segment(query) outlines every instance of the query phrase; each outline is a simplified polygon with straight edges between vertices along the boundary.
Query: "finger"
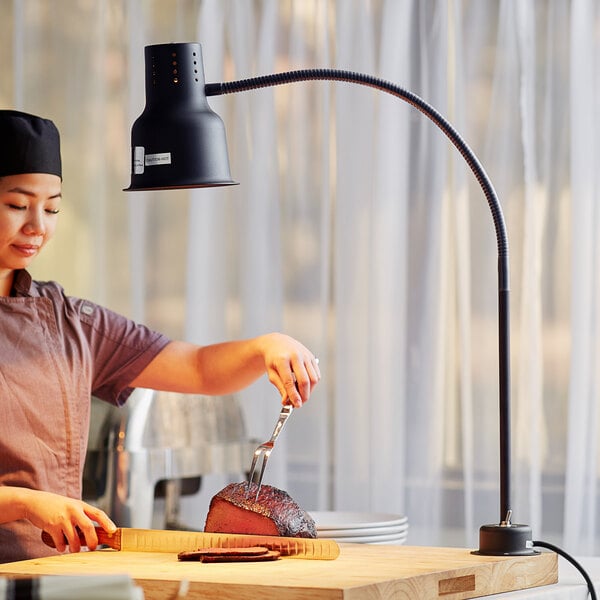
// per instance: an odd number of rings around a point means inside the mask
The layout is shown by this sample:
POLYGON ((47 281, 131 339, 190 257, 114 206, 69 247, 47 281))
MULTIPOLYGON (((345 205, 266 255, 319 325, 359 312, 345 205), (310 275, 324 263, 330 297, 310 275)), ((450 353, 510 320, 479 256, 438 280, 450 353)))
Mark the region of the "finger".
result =
POLYGON ((319 358, 314 358, 305 363, 306 370, 310 378, 311 386, 311 391, 317 384, 321 378, 321 374, 319 366, 319 358))
POLYGON ((68 523, 63 526, 63 533, 67 541, 68 546, 71 553, 75 553, 80 552, 81 548, 81 543, 77 532, 75 527, 72 523, 68 523))
POLYGON ((96 533, 95 528, 92 522, 86 520, 86 523, 80 523, 78 527, 81 533, 81 538, 84 542, 88 549, 93 550, 97 549, 98 543, 98 538, 96 533))
POLYGON ((319 358, 317 358, 315 357, 313 361, 312 360, 314 370, 317 376, 318 380, 320 380, 321 376, 320 366, 319 365, 319 358))
POLYGON ((318 365, 318 360, 313 357, 303 362, 300 367, 294 367, 294 372, 297 380, 296 383, 296 387, 302 400, 302 404, 306 403, 309 399, 313 389, 318 383, 321 377, 318 365))
POLYGON ((301 384, 298 380, 298 378, 291 368, 288 367, 288 372, 284 377, 283 382, 285 394, 282 397, 282 401, 285 405, 287 399, 293 406, 297 408, 302 406, 303 402, 302 394, 300 390, 301 384))
POLYGON ((108 516, 105 512, 99 509, 90 505, 85 509, 85 513, 92 521, 96 521, 101 528, 105 531, 110 534, 114 533, 117 529, 116 525, 108 516))
POLYGON ((58 532, 52 531, 53 532, 47 531, 51 536, 53 541, 54 546, 58 552, 62 553, 67 549, 66 539, 61 529, 58 532))

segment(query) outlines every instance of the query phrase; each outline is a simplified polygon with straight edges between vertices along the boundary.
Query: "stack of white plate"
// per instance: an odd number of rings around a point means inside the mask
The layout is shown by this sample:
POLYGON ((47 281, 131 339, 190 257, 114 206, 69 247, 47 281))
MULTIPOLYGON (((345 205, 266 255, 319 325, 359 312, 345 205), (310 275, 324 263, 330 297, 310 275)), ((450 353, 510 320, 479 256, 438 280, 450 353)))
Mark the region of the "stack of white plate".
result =
POLYGON ((310 514, 315 521, 317 530, 317 537, 332 539, 341 542, 400 545, 406 541, 408 530, 408 518, 404 516, 394 514, 327 511, 320 512, 311 510, 310 514))

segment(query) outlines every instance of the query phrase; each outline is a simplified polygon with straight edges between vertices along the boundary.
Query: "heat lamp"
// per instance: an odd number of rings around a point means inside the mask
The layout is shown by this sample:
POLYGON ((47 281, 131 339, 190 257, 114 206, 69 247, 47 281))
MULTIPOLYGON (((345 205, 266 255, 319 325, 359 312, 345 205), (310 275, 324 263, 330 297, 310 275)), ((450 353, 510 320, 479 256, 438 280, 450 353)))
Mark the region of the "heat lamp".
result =
POLYGON ((410 104, 437 125, 460 153, 477 180, 487 201, 494 224, 498 253, 499 413, 500 465, 500 522, 481 526, 477 554, 515 556, 536 554, 533 545, 531 528, 527 525, 513 523, 510 495, 511 469, 509 280, 509 248, 504 216, 492 183, 476 156, 450 123, 434 108, 418 96, 394 84, 365 74, 333 69, 312 69, 286 72, 225 83, 205 83, 201 44, 197 43, 171 43, 146 46, 145 51, 145 79, 146 103, 144 111, 134 123, 131 132, 131 183, 125 191, 166 190, 236 185, 231 176, 223 121, 208 105, 207 97, 247 91, 284 84, 317 80, 337 81, 366 86, 394 96, 410 104))

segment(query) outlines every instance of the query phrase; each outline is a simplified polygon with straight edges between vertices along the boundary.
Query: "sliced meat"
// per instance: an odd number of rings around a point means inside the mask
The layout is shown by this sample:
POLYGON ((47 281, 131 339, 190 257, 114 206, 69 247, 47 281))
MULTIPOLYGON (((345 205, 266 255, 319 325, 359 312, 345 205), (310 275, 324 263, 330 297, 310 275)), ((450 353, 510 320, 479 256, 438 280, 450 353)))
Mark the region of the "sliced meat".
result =
POLYGON ((268 485, 262 485, 259 495, 256 501, 256 484, 250 484, 249 491, 247 482, 229 484, 211 499, 204 529, 205 532, 268 535, 292 537, 317 538, 315 521, 284 491, 268 485))
POLYGON ((200 562, 207 563, 236 562, 250 562, 271 561, 279 559, 280 555, 279 551, 268 550, 266 553, 259 555, 234 555, 230 554, 212 555, 205 555, 200 558, 200 562))
POLYGON ((268 548, 260 546, 251 546, 253 547, 230 548, 212 547, 206 548, 202 548, 192 551, 183 551, 177 554, 180 561, 198 561, 208 556, 215 557, 223 556, 230 557, 257 557, 268 554, 270 552, 268 548))

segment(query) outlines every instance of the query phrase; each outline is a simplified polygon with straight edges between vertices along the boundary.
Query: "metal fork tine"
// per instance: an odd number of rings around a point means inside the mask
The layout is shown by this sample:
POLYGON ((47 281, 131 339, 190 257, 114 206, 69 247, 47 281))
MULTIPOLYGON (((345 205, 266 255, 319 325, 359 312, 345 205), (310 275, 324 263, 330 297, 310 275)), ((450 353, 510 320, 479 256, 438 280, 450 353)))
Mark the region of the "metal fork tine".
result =
POLYGON ((270 451, 266 451, 262 454, 263 458, 263 459, 259 477, 255 499, 255 501, 258 501, 258 498, 262 484, 262 481, 267 462, 270 455, 270 451))
POLYGON ((248 481, 248 488, 253 479, 259 454, 261 453, 258 450, 254 453, 249 474, 248 481))
POLYGON ((257 483, 257 489, 255 497, 255 501, 257 500, 260 492, 263 477, 271 449, 266 447, 267 443, 261 445, 255 450, 249 474, 246 495, 246 499, 250 493, 250 488, 257 470, 258 462, 259 458, 262 458, 257 483))

